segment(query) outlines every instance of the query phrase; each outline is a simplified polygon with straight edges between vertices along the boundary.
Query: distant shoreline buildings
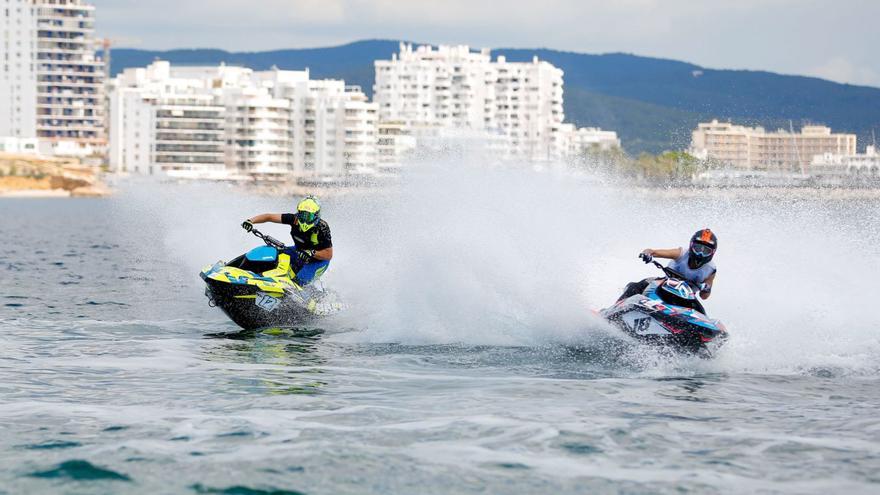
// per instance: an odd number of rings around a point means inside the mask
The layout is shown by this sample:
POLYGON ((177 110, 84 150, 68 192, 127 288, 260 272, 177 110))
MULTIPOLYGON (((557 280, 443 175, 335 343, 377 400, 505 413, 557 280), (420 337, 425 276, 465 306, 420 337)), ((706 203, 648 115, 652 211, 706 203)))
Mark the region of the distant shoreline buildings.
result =
POLYGON ((391 60, 375 60, 374 101, 378 104, 380 121, 401 121, 410 134, 421 140, 442 138, 446 134, 459 135, 464 131, 483 138, 501 158, 536 162, 568 159, 579 155, 585 146, 619 147, 620 143, 615 133, 594 128, 577 128, 572 124, 564 124, 563 95, 563 70, 534 56, 530 62, 509 62, 501 55, 493 62, 490 50, 473 51, 467 45, 433 47, 429 45, 415 46, 401 42, 399 52, 391 60))
MULTIPOLYGON (((563 70, 537 58, 517 62, 463 45, 418 46, 402 43, 389 60, 374 60, 373 102, 360 87, 347 85, 343 80, 312 80, 308 70, 257 70, 232 66, 174 66, 158 59, 146 67, 128 68, 109 80, 105 61, 96 55, 95 8, 85 0, 6 0, 2 13, 4 59, 0 76, 0 152, 87 156, 105 156, 111 171, 197 178, 351 178, 393 175, 420 150, 438 151, 450 146, 479 147, 487 159, 536 163, 577 160, 594 152, 621 148, 616 132, 565 123, 563 70)), ((816 125, 773 131, 712 120, 694 128, 689 152, 699 159, 745 173, 841 175, 877 177, 880 161, 875 146, 858 155, 856 136, 816 125)))
POLYGON ((125 69, 114 81, 111 93, 111 113, 109 163, 112 171, 152 174, 164 172, 180 177, 217 178, 236 174, 262 177, 372 174, 377 172, 376 105, 369 102, 360 88, 348 86, 341 80, 310 80, 308 71, 256 70, 222 65, 214 67, 173 67, 166 61, 157 61, 144 68, 125 69))
POLYGON ((269 70, 259 71, 233 66, 197 67, 175 66, 159 60, 144 68, 127 68, 111 82, 109 168, 115 171, 146 174, 165 173, 179 177, 219 178, 232 175, 259 177, 339 177, 380 176, 396 173, 408 154, 447 141, 475 139, 485 144, 494 157, 502 160, 545 161, 571 158, 596 147, 604 149, 621 146, 615 132, 563 123, 562 94, 562 71, 546 62, 511 63, 501 57, 493 63, 487 50, 472 52, 468 46, 434 47, 401 44, 400 51, 389 60, 377 60, 373 103, 358 87, 346 86, 342 80, 311 80, 308 71, 269 70))
POLYGON ((868 145, 864 154, 855 153, 849 154, 826 153, 814 156, 811 165, 811 172, 820 175, 852 178, 857 179, 880 179, 880 153, 875 145, 868 145))
POLYGON ((714 120, 708 123, 700 123, 692 133, 691 152, 697 158, 716 162, 722 165, 739 170, 802 173, 807 172, 815 156, 826 154, 852 155, 856 153, 857 138, 855 134, 833 133, 829 127, 814 125, 804 126, 799 133, 782 130, 767 132, 763 127, 748 127, 714 120))

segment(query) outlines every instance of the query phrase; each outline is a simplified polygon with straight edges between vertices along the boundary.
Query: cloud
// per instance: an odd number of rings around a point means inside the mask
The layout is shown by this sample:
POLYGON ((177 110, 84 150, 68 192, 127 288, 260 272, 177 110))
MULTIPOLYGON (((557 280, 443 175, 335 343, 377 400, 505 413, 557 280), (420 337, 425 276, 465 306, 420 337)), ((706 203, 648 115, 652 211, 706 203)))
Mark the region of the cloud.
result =
POLYGON ((808 74, 838 82, 855 84, 860 85, 869 85, 880 86, 880 73, 875 68, 863 65, 857 65, 845 58, 839 56, 828 60, 824 63, 808 71, 808 74))
POLYGON ((714 68, 742 68, 815 75, 859 83, 880 84, 874 48, 880 44, 880 31, 865 19, 880 19, 880 2, 873 0, 837 0, 833 5, 817 0, 737 0, 721 2, 695 2, 691 0, 510 0, 504 2, 465 0, 229 0, 91 0, 98 8, 98 32, 105 36, 143 40, 139 47, 159 49, 205 47, 245 51, 326 46, 368 38, 400 39, 433 43, 460 43, 480 47, 542 47, 593 53, 619 51, 683 60, 714 68))

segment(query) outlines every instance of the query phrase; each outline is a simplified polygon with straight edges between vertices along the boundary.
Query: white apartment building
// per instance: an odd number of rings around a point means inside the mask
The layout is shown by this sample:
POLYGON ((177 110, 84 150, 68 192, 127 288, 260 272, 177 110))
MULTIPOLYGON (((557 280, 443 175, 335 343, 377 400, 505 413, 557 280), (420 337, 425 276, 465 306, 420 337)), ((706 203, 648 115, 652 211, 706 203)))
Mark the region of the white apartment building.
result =
POLYGON ((2 72, 0 72, 0 137, 36 138, 36 124, 37 78, 35 69, 36 33, 35 9, 30 0, 3 0, 0 4, 1 12, 0 23, 2 35, 1 43, 3 49, 2 72))
POLYGON ((293 112, 295 162, 297 175, 318 176, 360 174, 375 174, 377 157, 376 148, 377 106, 369 101, 358 86, 346 86, 343 80, 307 80, 291 84, 283 84, 279 86, 280 93, 290 101, 293 112))
POLYGON ((563 151, 568 148, 567 138, 562 136, 564 119, 563 102, 563 71, 548 63, 535 58, 530 62, 508 62, 503 56, 492 62, 489 50, 474 52, 467 46, 420 46, 416 48, 409 44, 401 44, 399 53, 392 56, 392 60, 376 60, 375 65, 374 101, 379 105, 379 122, 401 122, 407 132, 423 141, 425 137, 432 139, 450 133, 437 130, 469 130, 468 136, 482 135, 494 144, 503 143, 503 157, 540 161, 560 158, 563 151))
POLYGON ((810 168, 811 174, 818 175, 845 176, 880 179, 880 153, 874 145, 868 145, 864 154, 842 154, 826 153, 814 156, 810 168))
POLYGON ((692 133, 691 152, 699 158, 713 160, 730 165, 734 168, 748 170, 765 170, 789 172, 806 172, 814 156, 826 153, 853 155, 856 151, 856 135, 850 134, 832 133, 831 129, 825 126, 804 126, 799 134, 783 130, 768 132, 762 127, 751 128, 713 120, 709 123, 700 123, 692 133))
POLYGON ((105 102, 103 61, 95 57, 94 17, 96 8, 82 0, 6 0, 1 2, 3 34, 3 71, 0 75, 0 136, 37 137, 59 149, 71 149, 82 154, 92 153, 106 145, 104 113, 105 102))
POLYGON ((383 121, 399 121, 418 135, 435 128, 464 128, 478 130, 494 128, 496 71, 492 63, 489 51, 472 52, 468 46, 441 46, 436 49, 430 46, 420 46, 414 49, 412 45, 401 43, 399 54, 392 55, 392 60, 375 60, 374 100, 379 106, 379 118, 383 121))
POLYGON ((544 161, 559 158, 557 142, 560 138, 560 130, 564 120, 563 101, 563 71, 546 62, 540 61, 535 56, 531 63, 521 63, 507 62, 504 56, 500 56, 495 65, 496 74, 495 89, 495 122, 497 127, 509 140, 509 152, 511 156, 536 161, 544 161))
POLYGON ((223 68, 215 68, 213 72, 173 71, 168 62, 158 61, 145 68, 127 69, 115 78, 110 99, 110 131, 109 162, 112 170, 131 173, 152 174, 164 172, 182 176, 221 176, 226 171, 226 107, 222 104, 220 91, 213 87, 215 81, 224 81, 223 68), (207 74, 215 75, 212 79, 202 78, 207 74))
POLYGON ((293 135, 291 106, 289 100, 273 97, 263 87, 247 87, 230 89, 223 92, 223 101, 226 113, 226 163, 228 168, 252 174, 265 175, 285 175, 293 171, 293 135))
POLYGON ((212 177, 238 173, 267 177, 283 175, 316 176, 374 173, 376 162, 376 105, 369 102, 361 90, 336 80, 310 81, 308 71, 273 70, 257 72, 241 67, 172 67, 168 62, 158 61, 145 68, 128 69, 116 78, 111 96, 111 142, 110 165, 113 170, 147 173, 163 172, 181 176, 212 177))

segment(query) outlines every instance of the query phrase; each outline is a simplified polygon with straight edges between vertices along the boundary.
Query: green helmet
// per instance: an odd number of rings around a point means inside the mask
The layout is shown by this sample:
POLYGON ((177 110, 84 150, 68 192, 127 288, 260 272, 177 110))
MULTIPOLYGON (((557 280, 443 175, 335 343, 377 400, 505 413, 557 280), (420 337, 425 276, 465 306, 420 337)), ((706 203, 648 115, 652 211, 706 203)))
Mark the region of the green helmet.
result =
POLYGON ((312 229, 317 224, 320 219, 320 204, 315 196, 309 195, 297 204, 296 214, 297 222, 301 231, 306 232, 312 229))

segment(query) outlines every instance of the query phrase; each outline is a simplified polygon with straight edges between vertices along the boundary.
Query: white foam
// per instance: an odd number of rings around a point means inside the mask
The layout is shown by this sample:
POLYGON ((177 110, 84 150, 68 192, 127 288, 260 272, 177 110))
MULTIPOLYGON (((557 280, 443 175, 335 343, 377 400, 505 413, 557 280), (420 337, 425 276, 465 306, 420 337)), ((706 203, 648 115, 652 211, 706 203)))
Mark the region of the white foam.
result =
MULTIPOLYGON (((512 165, 500 167, 437 158, 410 165, 400 186, 384 193, 324 197, 324 217, 332 226, 335 256, 326 280, 353 308, 335 324, 360 329, 337 337, 346 341, 414 344, 441 343, 528 345, 581 342, 600 326, 589 311, 610 304, 626 283, 658 273, 635 257, 645 247, 681 247, 698 228, 711 227, 720 238, 716 289, 706 305, 711 315, 725 321, 733 337, 712 368, 720 371, 791 372, 827 368, 876 373, 880 347, 873 286, 880 277, 880 235, 876 220, 880 207, 876 203, 814 200, 737 200, 731 195, 693 199, 652 194, 575 177, 566 172, 512 165)), ((132 240, 156 237, 143 256, 167 256, 194 274, 206 263, 231 258, 256 244, 237 227, 242 219, 260 212, 287 210, 296 198, 255 196, 222 186, 179 186, 139 184, 125 191, 122 212, 134 218, 129 227, 132 240)), ((287 242, 287 226, 264 226, 263 230, 287 242)))

